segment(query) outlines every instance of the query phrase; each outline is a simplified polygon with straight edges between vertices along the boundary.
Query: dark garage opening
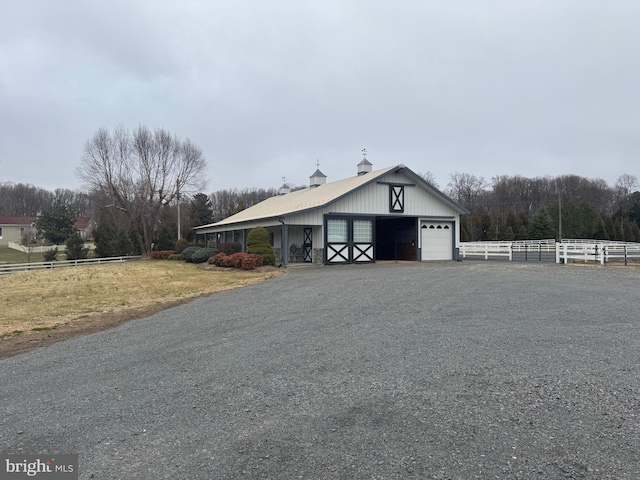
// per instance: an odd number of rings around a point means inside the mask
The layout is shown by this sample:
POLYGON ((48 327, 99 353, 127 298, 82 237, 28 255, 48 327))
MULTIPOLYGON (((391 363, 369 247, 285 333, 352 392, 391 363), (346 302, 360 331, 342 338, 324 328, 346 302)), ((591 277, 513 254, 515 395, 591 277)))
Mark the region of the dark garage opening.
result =
POLYGON ((376 260, 409 260, 414 261, 418 259, 417 236, 417 219, 414 217, 376 217, 376 242, 375 246, 376 254, 376 260))

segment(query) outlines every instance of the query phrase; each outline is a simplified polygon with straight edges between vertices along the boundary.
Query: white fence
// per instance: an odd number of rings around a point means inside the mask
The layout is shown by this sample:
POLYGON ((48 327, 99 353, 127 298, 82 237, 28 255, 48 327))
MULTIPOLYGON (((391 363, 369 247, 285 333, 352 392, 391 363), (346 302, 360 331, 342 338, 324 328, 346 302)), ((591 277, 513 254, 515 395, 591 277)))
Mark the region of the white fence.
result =
POLYGON ((64 261, 42 262, 15 264, 0 264, 0 275, 5 274, 14 273, 19 271, 23 271, 43 269, 65 267, 75 267, 87 265, 92 265, 124 262, 130 260, 142 258, 139 256, 123 256, 121 257, 115 257, 95 258, 64 261))
MULTIPOLYGON (((31 253, 43 253, 53 249, 57 248, 59 252, 66 252, 66 245, 50 245, 48 246, 31 246, 31 253)), ((27 247, 15 242, 9 242, 8 247, 15 250, 20 251, 24 253, 28 253, 28 247, 27 247)), ((95 249, 95 244, 91 243, 85 243, 84 247, 88 249, 95 249)))
POLYGON ((540 240, 505 242, 461 242, 460 247, 460 255, 463 259, 480 257, 486 260, 493 258, 503 258, 512 261, 516 255, 522 260, 532 261, 545 259, 548 261, 554 254, 556 263, 567 263, 571 261, 580 261, 584 262, 595 261, 603 265, 610 262, 622 262, 626 265, 631 260, 640 261, 640 244, 629 242, 617 242, 600 240, 562 239, 561 243, 554 240, 540 240))

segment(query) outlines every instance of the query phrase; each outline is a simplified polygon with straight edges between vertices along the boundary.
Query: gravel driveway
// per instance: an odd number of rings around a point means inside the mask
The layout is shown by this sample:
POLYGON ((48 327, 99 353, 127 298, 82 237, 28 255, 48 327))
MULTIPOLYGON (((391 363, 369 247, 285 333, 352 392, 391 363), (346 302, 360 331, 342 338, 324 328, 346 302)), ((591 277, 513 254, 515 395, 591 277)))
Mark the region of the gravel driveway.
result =
POLYGON ((420 264, 386 264, 292 269, 286 276, 241 289, 219 293, 104 332, 72 339, 0 362, 0 452, 28 454, 79 453, 81 479, 381 478, 496 479, 542 478, 640 479, 640 269, 478 262, 420 264))

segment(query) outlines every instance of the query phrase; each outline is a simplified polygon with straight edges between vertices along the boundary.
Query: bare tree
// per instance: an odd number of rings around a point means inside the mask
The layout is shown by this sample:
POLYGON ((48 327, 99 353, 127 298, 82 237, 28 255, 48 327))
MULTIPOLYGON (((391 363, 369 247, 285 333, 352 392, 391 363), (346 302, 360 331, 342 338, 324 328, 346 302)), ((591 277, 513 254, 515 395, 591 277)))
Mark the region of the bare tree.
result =
POLYGON ((435 176, 431 171, 428 171, 420 173, 417 174, 425 180, 425 181, 434 187, 438 189, 440 188, 438 183, 435 178, 435 176))
POLYGON ((615 189, 620 192, 623 196, 627 196, 634 192, 638 190, 639 186, 638 179, 635 175, 627 174, 621 174, 618 178, 615 184, 615 189))
POLYGON ((25 220, 23 224, 20 228, 20 244, 25 250, 27 254, 27 263, 31 262, 33 250, 38 238, 38 231, 34 225, 30 217, 25 217, 25 220))
POLYGON ((125 214, 136 234, 141 252, 146 255, 151 252, 153 233, 158 224, 161 209, 178 195, 202 190, 206 184, 205 177, 206 162, 200 149, 188 140, 183 140, 162 129, 150 130, 146 127, 141 126, 131 132, 122 127, 117 127, 112 135, 106 128, 102 128, 86 143, 81 164, 76 173, 90 191, 99 192, 110 202, 104 207, 116 208, 125 214))
POLYGON ((478 177, 472 174, 455 172, 450 175, 450 180, 446 193, 460 204, 470 210, 476 209, 481 206, 485 206, 483 200, 487 193, 488 182, 482 177, 478 177))

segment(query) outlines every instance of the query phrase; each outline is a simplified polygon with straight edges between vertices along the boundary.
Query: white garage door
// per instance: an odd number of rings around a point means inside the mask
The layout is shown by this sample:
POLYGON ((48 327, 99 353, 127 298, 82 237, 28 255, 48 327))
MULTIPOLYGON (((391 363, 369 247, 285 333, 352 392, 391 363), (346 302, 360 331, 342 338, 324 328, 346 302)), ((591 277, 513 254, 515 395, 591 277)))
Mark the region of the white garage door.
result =
POLYGON ((423 261, 428 260, 453 260, 453 228, 451 222, 436 222, 423 221, 421 227, 421 257, 423 261))

